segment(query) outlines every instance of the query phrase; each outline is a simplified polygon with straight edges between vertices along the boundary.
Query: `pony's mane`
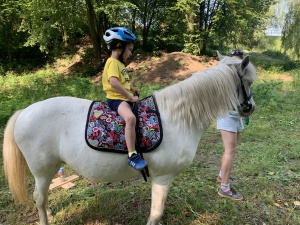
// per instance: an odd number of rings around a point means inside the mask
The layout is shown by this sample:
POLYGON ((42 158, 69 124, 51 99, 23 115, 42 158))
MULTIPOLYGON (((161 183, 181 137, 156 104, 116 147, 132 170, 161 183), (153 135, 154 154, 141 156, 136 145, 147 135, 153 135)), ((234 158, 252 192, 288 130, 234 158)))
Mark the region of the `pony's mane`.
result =
POLYGON ((176 84, 169 86, 153 93, 156 99, 160 111, 168 114, 170 119, 182 125, 190 130, 194 126, 201 128, 207 128, 211 123, 214 120, 219 116, 224 116, 228 115, 228 109, 238 109, 239 102, 237 94, 237 87, 240 81, 238 77, 230 67, 225 64, 234 64, 234 60, 229 61, 231 62, 219 63, 217 66, 201 71, 195 73, 189 78, 176 84))
MULTIPOLYGON (((233 64, 240 64, 242 60, 240 58, 236 57, 230 57, 226 56, 220 60, 217 65, 224 64, 228 65, 233 64)), ((254 65, 250 62, 249 62, 248 66, 247 66, 245 74, 249 75, 253 80, 254 82, 257 78, 256 69, 254 65)))

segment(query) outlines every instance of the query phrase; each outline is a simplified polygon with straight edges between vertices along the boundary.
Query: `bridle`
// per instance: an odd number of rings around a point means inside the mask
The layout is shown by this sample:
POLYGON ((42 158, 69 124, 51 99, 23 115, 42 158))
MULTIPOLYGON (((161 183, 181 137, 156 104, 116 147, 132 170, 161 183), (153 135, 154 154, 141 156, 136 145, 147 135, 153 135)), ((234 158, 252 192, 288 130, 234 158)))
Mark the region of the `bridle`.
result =
MULTIPOLYGON (((230 65, 230 67, 234 67, 235 70, 237 70, 237 74, 240 80, 241 87, 244 99, 244 101, 240 104, 242 112, 245 113, 247 113, 251 111, 253 107, 253 106, 250 101, 250 100, 252 96, 252 92, 250 88, 250 90, 249 97, 247 94, 245 88, 245 86, 242 79, 243 76, 240 73, 233 65, 230 65)), ((237 91, 238 93, 238 97, 239 95, 239 91, 237 91)))
MULTIPOLYGON (((242 75, 241 75, 238 70, 237 73, 241 83, 241 87, 244 99, 244 100, 241 104, 241 108, 244 113, 246 113, 250 112, 253 106, 252 105, 250 101, 250 100, 252 96, 252 92, 250 88, 250 91, 249 96, 247 95, 244 84, 242 79, 242 75)), ((239 91, 238 94, 239 96, 239 91)))

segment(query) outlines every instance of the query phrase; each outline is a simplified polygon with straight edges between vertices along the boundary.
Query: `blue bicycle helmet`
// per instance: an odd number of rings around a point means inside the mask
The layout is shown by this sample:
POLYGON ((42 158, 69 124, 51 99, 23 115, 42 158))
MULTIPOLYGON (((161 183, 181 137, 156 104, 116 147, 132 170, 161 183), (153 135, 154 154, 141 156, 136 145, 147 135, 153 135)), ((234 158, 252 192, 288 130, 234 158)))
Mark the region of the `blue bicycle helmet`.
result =
POLYGON ((103 36, 103 38, 109 49, 111 48, 118 43, 134 43, 138 41, 137 37, 135 35, 132 31, 125 27, 115 27, 107 30, 103 36))

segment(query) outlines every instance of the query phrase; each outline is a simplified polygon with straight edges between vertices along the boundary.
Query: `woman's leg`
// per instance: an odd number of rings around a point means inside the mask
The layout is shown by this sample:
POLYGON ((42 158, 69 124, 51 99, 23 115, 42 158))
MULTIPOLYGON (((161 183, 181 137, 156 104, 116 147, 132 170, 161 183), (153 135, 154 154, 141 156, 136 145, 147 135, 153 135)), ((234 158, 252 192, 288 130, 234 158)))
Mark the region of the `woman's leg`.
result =
POLYGON ((222 176, 221 181, 221 186, 218 192, 219 196, 230 198, 234 200, 243 200, 243 195, 237 193, 234 189, 230 187, 229 181, 231 172, 233 167, 233 163, 237 149, 237 144, 239 137, 240 133, 232 132, 224 130, 220 130, 221 132, 222 137, 225 151, 224 152, 222 159, 221 172, 222 176))
POLYGON ((233 163, 234 159, 237 149, 237 145, 240 133, 237 133, 224 130, 220 130, 222 137, 224 148, 225 149, 224 152, 222 159, 222 163, 221 168, 222 177, 221 182, 224 184, 228 184, 231 173, 233 167, 233 163))

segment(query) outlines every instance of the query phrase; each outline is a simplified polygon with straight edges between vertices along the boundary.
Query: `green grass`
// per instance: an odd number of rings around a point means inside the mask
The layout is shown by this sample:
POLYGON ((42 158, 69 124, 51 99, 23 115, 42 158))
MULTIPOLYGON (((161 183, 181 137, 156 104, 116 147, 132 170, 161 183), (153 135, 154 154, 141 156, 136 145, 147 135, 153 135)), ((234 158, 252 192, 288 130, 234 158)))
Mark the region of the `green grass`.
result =
MULTIPOLYGON (((234 187, 246 197, 244 201, 237 202, 218 197, 217 190, 219 185, 216 181, 216 176, 219 170, 223 151, 223 147, 221 138, 213 123, 204 135, 200 142, 198 151, 194 161, 186 170, 175 178, 169 193, 164 214, 161 222, 165 225, 205 225, 218 224, 223 225, 270 224, 274 225, 291 224, 300 224, 300 208, 297 204, 300 200, 299 192, 300 188, 300 143, 299 139, 300 127, 300 68, 286 69, 266 65, 267 61, 263 61, 263 54, 257 54, 255 65, 260 66, 259 77, 253 88, 254 97, 258 108, 250 118, 250 124, 246 126, 242 134, 234 166, 233 175, 240 183, 234 187), (284 81, 280 79, 284 74, 292 77, 292 81, 284 81)), ((69 190, 55 189, 49 193, 49 204, 51 209, 55 214, 52 224, 69 225, 73 224, 96 225, 105 225, 118 224, 135 225, 146 224, 151 202, 151 182, 144 182, 142 178, 113 184, 107 183, 94 184, 81 177, 76 183, 76 187, 69 190)), ((42 71, 38 73, 16 76, 12 74, 5 77, 0 77, 0 94, 1 102, 0 139, 3 140, 3 130, 7 119, 15 109, 25 107, 32 103, 49 97, 61 95, 69 95, 91 99, 104 99, 101 86, 93 84, 88 78, 72 77, 64 77, 49 71, 42 71)), ((26 207, 16 206, 11 198, 1 170, 0 177, 0 224, 6 225, 15 224, 34 224, 37 219, 36 210, 33 204, 26 207)), ((142 97, 161 87, 160 85, 146 87, 142 86, 142 97)), ((75 174, 66 165, 66 175, 75 174)), ((30 175, 30 191, 33 192, 33 179, 30 175)), ((0 168, 2 168, 2 152, 0 152, 0 168)), ((280 65, 284 64, 283 58, 280 65)))

